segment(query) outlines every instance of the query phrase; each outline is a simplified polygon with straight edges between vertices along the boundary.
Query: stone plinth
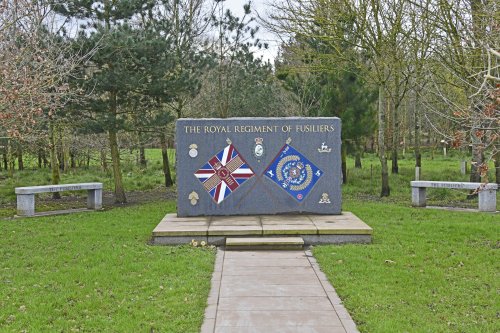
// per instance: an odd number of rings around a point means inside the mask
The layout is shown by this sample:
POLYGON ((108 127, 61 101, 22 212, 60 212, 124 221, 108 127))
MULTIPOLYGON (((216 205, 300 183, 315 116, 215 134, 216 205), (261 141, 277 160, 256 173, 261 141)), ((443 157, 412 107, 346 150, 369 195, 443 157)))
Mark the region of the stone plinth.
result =
POLYGON ((303 238, 306 245, 317 244, 346 243, 371 243, 372 228, 350 212, 343 212, 339 215, 273 215, 235 216, 230 218, 222 216, 200 217, 179 217, 175 214, 167 214, 153 231, 153 244, 185 244, 194 239, 216 245, 224 245, 226 237, 264 237, 287 236, 299 236, 303 238))

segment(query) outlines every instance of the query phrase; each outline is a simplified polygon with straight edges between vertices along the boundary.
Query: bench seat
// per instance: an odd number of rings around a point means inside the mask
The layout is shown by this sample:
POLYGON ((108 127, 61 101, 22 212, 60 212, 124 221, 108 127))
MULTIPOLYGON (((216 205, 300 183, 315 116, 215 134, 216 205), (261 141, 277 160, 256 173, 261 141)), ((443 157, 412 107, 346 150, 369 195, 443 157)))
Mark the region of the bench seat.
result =
POLYGON ((411 181, 412 193, 412 205, 418 207, 426 207, 426 188, 446 188, 453 189, 474 190, 478 190, 479 202, 479 211, 492 212, 496 212, 496 192, 498 189, 498 184, 494 183, 461 182, 435 181, 411 181))
POLYGON ((18 187, 14 189, 17 196, 17 216, 35 216, 35 194, 44 193, 50 193, 66 191, 88 190, 87 203, 87 208, 97 210, 102 209, 102 195, 103 183, 79 183, 75 184, 68 184, 48 185, 38 186, 18 187))

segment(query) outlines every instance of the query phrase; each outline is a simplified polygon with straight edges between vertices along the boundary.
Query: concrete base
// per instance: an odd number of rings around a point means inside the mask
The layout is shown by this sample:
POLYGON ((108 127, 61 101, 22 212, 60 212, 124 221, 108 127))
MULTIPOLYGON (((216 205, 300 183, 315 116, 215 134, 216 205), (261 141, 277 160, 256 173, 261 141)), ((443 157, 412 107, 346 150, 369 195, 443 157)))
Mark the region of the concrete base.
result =
POLYGON ((415 207, 425 207, 426 205, 426 188, 424 188, 412 187, 412 205, 415 207))
POLYGON ((102 189, 96 189, 94 190, 88 190, 87 203, 87 208, 97 210, 102 209, 102 189))
POLYGON ((265 237, 303 237, 305 245, 359 243, 371 243, 372 229, 355 215, 349 212, 344 212, 340 215, 267 215, 222 217, 218 216, 208 217, 179 217, 175 214, 167 214, 152 232, 152 243, 156 245, 171 245, 188 244, 194 239, 199 242, 204 241, 212 245, 222 246, 226 244, 226 238, 265 237))
POLYGON ((34 216, 35 214, 35 199, 34 194, 18 194, 17 197, 17 214, 20 216, 34 216))
POLYGON ((480 191, 478 195, 479 197, 479 211, 486 212, 496 212, 496 190, 492 189, 489 190, 487 189, 480 191))

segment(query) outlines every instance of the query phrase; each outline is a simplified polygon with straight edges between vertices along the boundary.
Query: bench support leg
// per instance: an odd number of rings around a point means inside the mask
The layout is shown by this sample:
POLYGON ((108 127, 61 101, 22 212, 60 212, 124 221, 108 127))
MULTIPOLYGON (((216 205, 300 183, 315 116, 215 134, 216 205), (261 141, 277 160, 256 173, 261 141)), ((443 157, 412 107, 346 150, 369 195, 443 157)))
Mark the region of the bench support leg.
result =
POLYGON ((94 190, 88 190, 87 204, 87 208, 91 209, 98 210, 102 209, 102 190, 100 189, 96 189, 94 190))
POLYGON ((34 216, 35 214, 35 199, 34 194, 17 194, 17 215, 20 216, 34 216))
POLYGON ((412 187, 412 205, 416 207, 425 207, 426 205, 426 188, 412 187))
POLYGON ((490 212, 496 212, 496 190, 483 190, 479 192, 479 211, 490 212))

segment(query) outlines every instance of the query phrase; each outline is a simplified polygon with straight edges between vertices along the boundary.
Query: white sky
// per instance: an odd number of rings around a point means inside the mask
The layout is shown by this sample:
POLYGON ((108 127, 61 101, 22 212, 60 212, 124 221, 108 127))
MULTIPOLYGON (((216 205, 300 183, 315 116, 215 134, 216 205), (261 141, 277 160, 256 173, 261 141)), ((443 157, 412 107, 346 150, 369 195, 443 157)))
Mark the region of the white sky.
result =
MULTIPOLYGON (((280 43, 274 35, 268 31, 261 25, 260 25, 259 31, 256 36, 261 42, 270 44, 268 49, 257 50, 254 54, 258 57, 262 56, 265 61, 270 60, 273 65, 274 60, 277 55, 279 44, 280 43)), ((251 9, 252 11, 251 16, 256 17, 256 12, 262 17, 266 18, 266 12, 269 11, 269 6, 266 4, 271 0, 251 0, 251 9)), ((246 0, 226 0, 224 3, 225 8, 230 9, 233 14, 241 18, 243 15, 243 5, 249 2, 246 0)))

